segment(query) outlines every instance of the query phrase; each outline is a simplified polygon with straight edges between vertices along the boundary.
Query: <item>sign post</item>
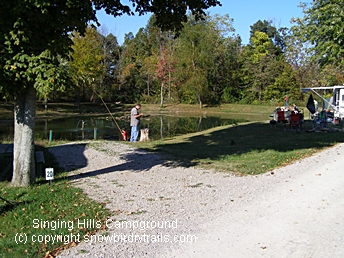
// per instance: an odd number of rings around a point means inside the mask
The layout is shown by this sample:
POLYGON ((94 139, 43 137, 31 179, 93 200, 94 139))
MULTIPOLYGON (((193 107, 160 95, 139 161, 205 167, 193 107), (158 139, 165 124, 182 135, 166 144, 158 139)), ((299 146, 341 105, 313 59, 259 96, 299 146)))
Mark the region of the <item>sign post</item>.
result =
POLYGON ((54 169, 52 168, 46 168, 45 171, 46 176, 46 180, 49 180, 49 185, 53 184, 52 183, 53 178, 54 180, 54 169))

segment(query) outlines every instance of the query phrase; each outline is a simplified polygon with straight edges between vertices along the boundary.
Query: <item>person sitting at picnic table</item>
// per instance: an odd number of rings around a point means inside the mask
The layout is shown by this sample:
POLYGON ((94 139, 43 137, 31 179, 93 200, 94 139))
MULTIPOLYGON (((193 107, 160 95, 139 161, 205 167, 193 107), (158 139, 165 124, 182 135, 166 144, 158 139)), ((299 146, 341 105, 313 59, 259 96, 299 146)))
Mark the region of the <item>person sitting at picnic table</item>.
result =
POLYGON ((293 105, 293 110, 296 115, 299 111, 299 110, 295 103, 293 105))

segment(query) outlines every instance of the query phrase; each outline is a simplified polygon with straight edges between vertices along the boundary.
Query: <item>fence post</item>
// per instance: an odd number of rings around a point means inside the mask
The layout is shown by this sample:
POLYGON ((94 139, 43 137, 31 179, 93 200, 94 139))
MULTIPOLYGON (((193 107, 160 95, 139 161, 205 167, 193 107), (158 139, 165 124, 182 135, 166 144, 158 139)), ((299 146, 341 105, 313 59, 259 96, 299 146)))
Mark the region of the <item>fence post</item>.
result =
POLYGON ((94 140, 98 139, 97 138, 97 129, 98 128, 94 127, 94 140))
POLYGON ((53 131, 51 129, 49 132, 49 142, 52 142, 52 137, 53 131))

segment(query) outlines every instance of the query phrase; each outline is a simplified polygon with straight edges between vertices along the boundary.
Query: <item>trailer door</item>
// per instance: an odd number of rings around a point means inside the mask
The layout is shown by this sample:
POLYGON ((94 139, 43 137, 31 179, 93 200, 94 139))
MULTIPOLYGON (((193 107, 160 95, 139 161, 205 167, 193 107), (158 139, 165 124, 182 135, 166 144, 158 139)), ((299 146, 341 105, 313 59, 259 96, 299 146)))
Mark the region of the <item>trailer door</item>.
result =
POLYGON ((338 102, 339 112, 342 114, 344 114, 344 89, 340 89, 339 96, 339 104, 338 102))

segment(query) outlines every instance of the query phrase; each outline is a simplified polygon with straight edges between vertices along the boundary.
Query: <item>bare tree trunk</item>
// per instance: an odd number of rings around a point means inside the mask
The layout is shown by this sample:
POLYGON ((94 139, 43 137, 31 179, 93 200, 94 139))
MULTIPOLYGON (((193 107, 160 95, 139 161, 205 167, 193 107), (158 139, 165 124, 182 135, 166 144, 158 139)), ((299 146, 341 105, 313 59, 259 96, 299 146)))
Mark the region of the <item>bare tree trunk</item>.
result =
POLYGON ((161 99, 160 103, 160 107, 163 107, 164 98, 163 97, 164 83, 163 81, 161 84, 161 94, 160 95, 161 99))
POLYGON ((171 69, 169 65, 168 78, 168 86, 169 84, 168 91, 168 98, 170 102, 171 100, 171 71, 170 73, 171 69))
POLYGON ((34 131, 36 108, 36 90, 32 85, 26 88, 24 93, 17 97, 14 108, 14 140, 13 163, 13 175, 11 183, 14 186, 29 186, 35 182, 35 167, 34 156, 35 152, 34 141, 34 131))

